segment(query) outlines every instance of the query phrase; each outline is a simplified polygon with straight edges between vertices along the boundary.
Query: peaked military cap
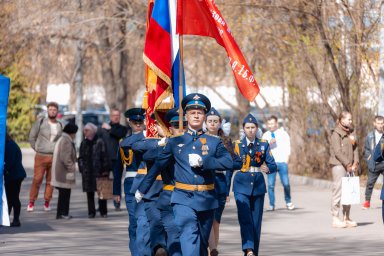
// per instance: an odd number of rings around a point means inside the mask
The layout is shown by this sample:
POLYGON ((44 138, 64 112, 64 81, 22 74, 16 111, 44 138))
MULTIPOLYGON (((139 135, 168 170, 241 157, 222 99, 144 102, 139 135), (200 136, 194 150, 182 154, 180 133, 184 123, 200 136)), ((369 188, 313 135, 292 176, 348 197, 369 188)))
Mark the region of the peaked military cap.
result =
MULTIPOLYGON (((178 125, 179 119, 179 109, 180 108, 176 107, 167 112, 164 117, 166 121, 172 125, 178 125)), ((184 125, 186 125, 186 119, 184 115, 183 118, 184 125)))
POLYGON ((184 111, 188 110, 189 109, 203 109, 206 114, 211 107, 211 105, 210 101, 205 95, 197 93, 192 93, 183 98, 182 103, 182 107, 184 111))
POLYGON ((256 125, 257 127, 258 125, 257 120, 253 115, 249 113, 244 119, 243 124, 244 127, 245 123, 252 123, 256 125))
POLYGON ((206 115, 207 117, 210 116, 219 116, 217 117, 221 118, 221 116, 217 110, 213 107, 212 107, 206 115))
POLYGON ((144 114, 145 114, 145 110, 141 108, 130 108, 132 109, 128 109, 124 114, 125 117, 132 121, 143 121, 145 119, 144 114))

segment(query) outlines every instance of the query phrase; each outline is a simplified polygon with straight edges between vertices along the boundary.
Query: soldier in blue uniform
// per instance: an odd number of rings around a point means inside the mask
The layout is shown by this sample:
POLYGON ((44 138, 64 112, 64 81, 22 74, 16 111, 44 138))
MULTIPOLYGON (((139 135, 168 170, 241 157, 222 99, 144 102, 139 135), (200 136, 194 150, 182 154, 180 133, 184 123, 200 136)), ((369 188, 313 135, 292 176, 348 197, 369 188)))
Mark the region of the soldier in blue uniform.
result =
POLYGON ((175 217, 175 221, 181 232, 180 241, 183 256, 208 255, 208 240, 214 216, 214 209, 218 207, 214 185, 215 170, 223 170, 232 169, 233 165, 231 157, 219 138, 205 134, 202 130, 206 112, 210 109, 210 102, 208 98, 201 94, 195 93, 186 96, 183 100, 182 104, 188 124, 188 131, 181 135, 169 139, 166 145, 158 157, 153 167, 154 170, 161 169, 171 164, 174 164, 175 174, 175 188, 172 194, 171 200, 175 217))
MULTIPOLYGON (((150 228, 150 238, 151 250, 155 256, 167 256, 166 247, 166 235, 164 227, 161 221, 161 217, 159 209, 156 206, 157 201, 161 192, 163 188, 163 183, 161 175, 159 174, 155 176, 153 181, 145 192, 145 193, 140 195, 143 199, 143 202, 139 202, 142 200, 137 200, 138 204, 143 204, 150 228)), ((148 170, 150 169, 154 162, 154 159, 144 158, 144 156, 147 152, 151 152, 156 156, 157 151, 153 152, 153 150, 157 150, 161 146, 165 145, 165 133, 160 125, 156 121, 156 129, 158 134, 158 138, 146 138, 133 144, 132 148, 134 152, 142 154, 148 170)), ((147 178, 148 174, 142 177, 142 178, 140 183, 137 188, 141 186, 147 178)), ((137 187, 135 185, 132 189, 137 187)), ((138 190, 136 188, 136 194, 138 190)))
MULTIPOLYGON (((219 170, 215 172, 215 189, 217 197, 218 203, 218 208, 215 209, 214 218, 212 229, 210 234, 209 241, 210 256, 215 256, 219 254, 217 249, 219 238, 219 228, 223 211, 225 207, 226 202, 229 201, 229 196, 231 181, 232 174, 232 170, 224 171, 219 171, 219 170)), ((219 113, 216 109, 212 107, 206 116, 207 116, 205 124, 206 124, 207 133, 208 133, 221 139, 225 147, 231 155, 234 161, 241 161, 239 157, 233 153, 232 142, 230 138, 224 134, 224 132, 221 127, 222 123, 222 119, 219 113)))
MULTIPOLYGON (((141 140, 145 137, 143 133, 144 127, 144 110, 140 108, 133 108, 128 110, 124 113, 125 117, 129 119, 129 124, 132 129, 132 135, 125 137, 120 143, 117 155, 118 164, 116 164, 114 168, 119 168, 115 171, 121 171, 126 165, 126 173, 124 181, 124 189, 126 206, 129 216, 129 225, 128 229, 129 237, 129 246, 132 256, 142 256, 141 249, 137 247, 138 242, 137 239, 137 230, 139 233, 139 237, 148 237, 149 241, 149 228, 138 230, 137 227, 137 219, 136 215, 137 205, 134 195, 131 191, 134 181, 134 179, 138 173, 146 172, 145 164, 142 160, 142 155, 132 151, 132 145, 136 142, 141 140), (146 236, 146 230, 148 230, 147 234, 146 236)), ((118 194, 113 193, 117 197, 118 194)))
POLYGON ((235 164, 234 169, 241 169, 235 175, 233 185, 234 194, 238 211, 238 217, 242 240, 242 248, 244 255, 249 256, 258 255, 260 239, 264 200, 266 189, 264 177, 262 173, 271 173, 276 172, 277 167, 271 152, 267 141, 256 138, 258 127, 257 121, 255 117, 250 114, 244 119, 243 126, 245 137, 240 141, 236 141, 234 151, 243 160, 241 165, 235 164))
MULTIPOLYGON (((384 153, 383 155, 384 147, 384 136, 382 136, 380 140, 377 144, 375 148, 374 155, 373 157, 375 162, 380 162, 384 161, 384 153)), ((381 192, 380 200, 382 200, 382 218, 384 224, 384 187, 383 185, 381 192)), ((384 180, 383 181, 384 183, 384 180)))
MULTIPOLYGON (((163 184, 163 188, 157 201, 156 206, 160 213, 161 218, 161 222, 167 234, 167 238, 166 240, 168 255, 173 256, 181 256, 180 237, 180 229, 176 226, 174 218, 173 209, 171 205, 171 196, 175 186, 174 171, 174 167, 172 164, 161 169, 151 169, 140 185, 136 195, 137 200, 140 200, 147 191, 152 189, 153 185, 156 181, 159 174, 161 173, 163 184)), ((171 134, 174 136, 179 134, 179 113, 178 108, 173 108, 165 114, 165 119, 171 126, 169 129, 171 134)), ((148 162, 153 162, 156 160, 157 156, 163 149, 167 141, 159 141, 156 147, 147 151, 143 156, 143 159, 148 162)), ((184 128, 187 124, 184 121, 184 128)))

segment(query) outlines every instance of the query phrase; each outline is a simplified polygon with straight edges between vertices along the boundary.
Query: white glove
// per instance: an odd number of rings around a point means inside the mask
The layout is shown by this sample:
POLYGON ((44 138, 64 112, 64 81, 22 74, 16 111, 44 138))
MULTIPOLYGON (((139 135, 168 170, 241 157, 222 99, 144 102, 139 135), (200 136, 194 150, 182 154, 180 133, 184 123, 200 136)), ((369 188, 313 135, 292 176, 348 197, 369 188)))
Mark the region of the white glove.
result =
POLYGON ((196 154, 190 154, 188 155, 189 157, 189 163, 191 167, 201 167, 203 163, 203 161, 200 155, 196 154))
POLYGON ((142 199, 144 194, 143 194, 138 190, 136 190, 135 194, 135 198, 138 204, 142 199))
POLYGON ((166 144, 166 137, 163 137, 159 142, 158 140, 158 145, 164 147, 166 144))

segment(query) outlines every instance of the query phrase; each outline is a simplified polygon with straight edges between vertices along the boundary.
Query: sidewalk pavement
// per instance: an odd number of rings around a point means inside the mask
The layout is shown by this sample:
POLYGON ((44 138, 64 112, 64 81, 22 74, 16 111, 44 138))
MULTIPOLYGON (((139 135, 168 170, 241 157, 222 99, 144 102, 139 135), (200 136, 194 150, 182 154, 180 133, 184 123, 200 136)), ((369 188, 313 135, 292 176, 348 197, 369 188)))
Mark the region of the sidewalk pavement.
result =
MULTIPOLYGON (((379 191, 375 190, 372 197, 372 207, 368 210, 362 210, 360 205, 352 205, 351 216, 360 225, 356 228, 342 229, 335 229, 331 227, 330 205, 331 201, 331 190, 326 186, 314 181, 303 182, 299 177, 291 176, 291 183, 292 199, 297 208, 293 211, 288 211, 283 201, 283 189, 277 181, 276 193, 277 209, 273 212, 265 212, 264 214, 260 247, 260 255, 307 255, 384 255, 383 243, 384 239, 383 224, 381 218, 381 202, 379 198, 379 191)), ((43 212, 43 186, 41 187, 39 197, 35 207, 35 211, 31 213, 26 212, 29 190, 32 179, 33 157, 33 152, 23 149, 24 165, 27 169, 28 177, 23 183, 21 193, 22 207, 21 220, 22 226, 18 228, 0 227, 0 255, 108 255, 129 255, 128 244, 128 216, 123 204, 121 212, 114 211, 112 201, 109 201, 108 218, 104 219, 98 216, 94 219, 87 219, 86 195, 81 191, 81 177, 77 174, 77 187, 72 191, 70 213, 74 218, 70 220, 55 220, 55 214, 57 199, 57 191, 53 191, 52 212, 43 212)), ((237 255, 242 255, 240 234, 233 194, 223 214, 219 248, 220 255, 232 256, 237 255)), ((360 192, 363 201, 364 188, 360 192)), ((267 195, 264 204, 268 205, 267 195)))

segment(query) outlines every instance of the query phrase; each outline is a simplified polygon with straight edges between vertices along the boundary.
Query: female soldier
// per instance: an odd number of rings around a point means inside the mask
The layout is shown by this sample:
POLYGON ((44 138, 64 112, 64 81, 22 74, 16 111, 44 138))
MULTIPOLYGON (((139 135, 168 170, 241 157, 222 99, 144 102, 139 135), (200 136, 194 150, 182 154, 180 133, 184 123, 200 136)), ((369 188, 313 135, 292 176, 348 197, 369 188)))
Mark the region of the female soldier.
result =
POLYGON ((238 211, 238 217, 242 240, 242 249, 246 256, 251 256, 258 255, 264 201, 264 197, 266 192, 266 187, 264 177, 262 173, 271 173, 276 172, 277 167, 271 152, 267 141, 260 139, 256 137, 258 126, 256 118, 250 114, 244 119, 243 126, 245 137, 240 141, 236 141, 234 151, 242 159, 242 165, 238 166, 234 163, 234 169, 241 169, 241 171, 237 172, 234 178, 233 187, 234 194, 238 211))
MULTIPOLYGON (((209 239, 210 256, 214 256, 218 255, 217 249, 219 238, 219 229, 221 218, 226 202, 229 201, 229 195, 231 180, 232 173, 224 171, 216 171, 215 176, 215 188, 219 206, 215 209, 214 218, 213 224, 209 239)), ((206 116, 207 116, 205 123, 206 125, 207 133, 216 136, 220 137, 226 149, 229 151, 233 158, 235 157, 232 147, 232 143, 231 139, 227 136, 226 137, 223 130, 221 127, 222 123, 222 119, 220 115, 216 109, 212 107, 206 116)), ((237 157, 238 161, 241 160, 237 157)))

